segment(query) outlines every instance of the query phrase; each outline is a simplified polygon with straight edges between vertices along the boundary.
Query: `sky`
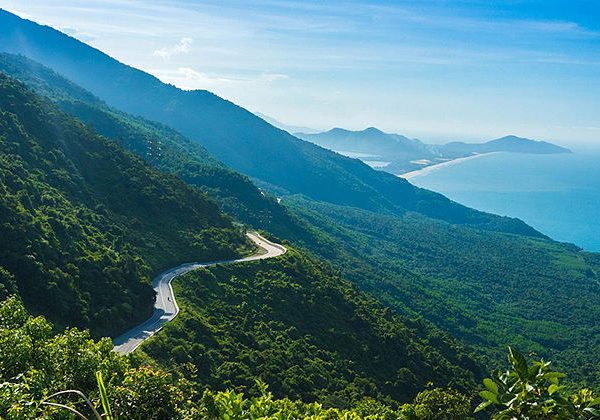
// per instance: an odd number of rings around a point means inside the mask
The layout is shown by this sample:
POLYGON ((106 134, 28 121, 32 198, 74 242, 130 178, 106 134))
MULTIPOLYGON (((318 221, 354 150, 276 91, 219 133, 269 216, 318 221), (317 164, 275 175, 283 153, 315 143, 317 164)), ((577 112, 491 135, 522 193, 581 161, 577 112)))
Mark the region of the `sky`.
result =
POLYGON ((225 0, 211 2, 191 0, 0 0, 0 7, 37 22, 50 25, 101 50, 123 62, 143 70, 184 89, 207 89, 254 112, 260 112, 285 123, 325 130, 334 127, 361 129, 372 126, 433 142, 456 140, 487 140, 509 134, 563 143, 600 143, 600 1, 506 0, 337 1, 225 0))

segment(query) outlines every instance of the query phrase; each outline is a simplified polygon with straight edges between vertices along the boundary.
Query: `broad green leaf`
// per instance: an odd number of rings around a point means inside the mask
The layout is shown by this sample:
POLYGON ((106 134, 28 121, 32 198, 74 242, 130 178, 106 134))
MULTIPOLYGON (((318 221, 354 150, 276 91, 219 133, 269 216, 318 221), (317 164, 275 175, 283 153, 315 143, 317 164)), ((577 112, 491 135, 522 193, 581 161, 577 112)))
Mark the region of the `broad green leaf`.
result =
POLYGON ((600 418, 600 410, 599 410, 595 408, 588 407, 583 410, 583 411, 589 413, 591 413, 594 417, 599 418, 600 418))
POLYGON ((492 404, 492 401, 487 400, 478 405, 474 411, 474 413, 480 412, 481 411, 488 407, 488 406, 492 404))
POLYGON ((552 395, 561 388, 557 385, 553 383, 548 388, 548 392, 551 396, 552 395))
POLYGON ((515 350, 511 347, 509 347, 509 361, 521 379, 526 379, 528 374, 528 368, 527 363, 525 358, 522 354, 515 350))
POLYGON ((498 393, 498 386, 493 380, 489 378, 485 378, 483 381, 484 386, 491 392, 497 395, 498 393))
POLYGON ((479 394, 482 398, 486 399, 494 403, 498 403, 497 393, 496 395, 495 393, 485 390, 484 391, 480 391, 479 394))
POLYGON ((558 372, 549 372, 543 375, 543 377, 547 380, 553 384, 559 385, 557 384, 559 383, 558 379, 563 377, 566 375, 565 374, 558 372))

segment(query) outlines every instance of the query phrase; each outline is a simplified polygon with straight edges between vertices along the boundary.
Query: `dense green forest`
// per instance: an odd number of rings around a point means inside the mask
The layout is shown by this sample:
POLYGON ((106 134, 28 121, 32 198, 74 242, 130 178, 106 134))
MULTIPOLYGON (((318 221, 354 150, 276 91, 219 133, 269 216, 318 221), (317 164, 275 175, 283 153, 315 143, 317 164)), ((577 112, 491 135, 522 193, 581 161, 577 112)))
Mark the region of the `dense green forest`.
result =
POLYGON ((199 144, 189 140, 177 132, 163 125, 110 108, 106 104, 84 89, 67 80, 48 68, 22 56, 0 53, 0 71, 24 83, 39 94, 48 97, 61 109, 79 119, 100 134, 117 142, 124 148, 166 173, 173 173, 190 185, 200 188, 216 200, 222 210, 242 221, 258 228, 276 231, 289 237, 302 235, 302 229, 294 218, 270 196, 264 194, 246 177, 230 169, 214 158, 199 144))
POLYGON ((401 218, 345 207, 316 202, 299 197, 291 197, 284 200, 293 212, 321 230, 323 240, 303 245, 332 262, 342 275, 401 313, 422 317, 473 347, 486 364, 498 359, 503 348, 510 345, 556 359, 577 379, 589 384, 599 384, 600 327, 597 321, 600 317, 599 254, 585 253, 572 245, 515 235, 487 232, 433 221, 414 213, 401 218))
POLYGON ((176 279, 174 287, 182 313, 143 346, 142 350, 166 368, 193 363, 195 370, 194 380, 213 389, 222 390, 226 388, 256 390, 256 377, 267 383, 274 395, 311 402, 318 401, 327 406, 349 408, 367 396, 392 405, 409 401, 429 383, 442 387, 452 387, 463 391, 473 389, 475 381, 483 373, 465 349, 449 337, 435 332, 418 322, 399 317, 335 274, 327 264, 307 257, 292 248, 284 256, 258 262, 220 266, 198 270, 176 279))
POLYGON ((134 358, 121 356, 112 350, 112 343, 105 338, 95 342, 88 332, 72 328, 54 335, 52 325, 42 317, 31 317, 16 297, 0 302, 0 344, 3 350, 0 354, 0 417, 12 420, 36 418, 75 418, 73 410, 77 410, 78 418, 101 419, 187 419, 191 418, 240 420, 269 419, 360 420, 448 420, 473 418, 473 403, 478 403, 479 418, 582 419, 600 418, 600 399, 590 390, 582 389, 574 393, 564 390, 559 381, 564 375, 551 369, 548 362, 534 360, 529 365, 524 356, 509 348, 509 369, 485 379, 478 397, 472 389, 467 395, 450 388, 429 388, 420 392, 412 402, 393 407, 367 396, 346 409, 329 408, 318 402, 308 402, 297 399, 275 398, 264 382, 257 382, 254 390, 229 389, 222 391, 203 389, 194 381, 162 369, 142 364, 134 358))
POLYGON ((238 255, 248 246, 244 236, 204 193, 190 187, 175 177, 160 173, 124 151, 114 143, 96 135, 78 121, 64 114, 49 102, 38 97, 16 81, 0 74, 0 259, 2 267, 0 274, 0 294, 18 293, 32 311, 45 314, 60 325, 74 325, 92 328, 94 335, 114 334, 147 317, 153 304, 153 292, 149 284, 150 275, 161 269, 189 260, 224 258, 238 255))
POLYGON ((598 266, 597 257, 554 242, 481 231, 451 225, 412 213, 400 217, 311 201, 295 197, 282 200, 290 207, 286 210, 267 194, 262 194, 248 179, 225 167, 200 146, 167 127, 111 109, 91 94, 44 67, 28 59, 8 54, 0 54, 0 69, 20 79, 39 92, 50 97, 64 110, 80 118, 101 133, 112 138, 153 165, 205 190, 214 197, 222 209, 244 221, 300 244, 339 267, 343 275, 382 301, 410 317, 420 316, 479 350, 478 355, 486 363, 499 357, 502 345, 517 344, 528 350, 557 357, 578 379, 597 384, 600 367, 586 348, 599 349, 596 324, 598 293, 594 285, 598 266), (561 302, 551 310, 546 301, 561 302), (522 277, 530 280, 523 284, 522 277))
MULTIPOLYGON (((443 197, 280 132, 248 112, 205 91, 182 92, 48 28, 41 28, 0 10, 0 42, 18 27, 24 43, 39 59, 69 75, 115 106, 173 125, 193 141, 166 126, 110 108, 104 102, 55 73, 22 57, 0 55, 0 68, 53 100, 40 99, 10 78, 0 76, 0 298, 17 293, 34 314, 44 314, 59 326, 89 327, 94 337, 118 332, 148 316, 154 296, 148 282, 153 273, 184 261, 233 257, 248 250, 243 234, 217 206, 243 221, 291 241, 299 248, 280 260, 204 270, 180 278, 176 286, 184 311, 145 347, 147 354, 174 375, 150 368, 131 369, 130 361, 108 355, 108 343, 91 344, 85 333, 70 331, 81 343, 104 347, 89 349, 91 367, 85 374, 85 391, 95 393, 94 368, 112 376, 116 406, 123 410, 134 400, 153 408, 153 397, 181 417, 184 410, 209 410, 228 399, 253 404, 236 393, 243 390, 259 398, 261 387, 253 379, 263 377, 276 398, 292 397, 364 414, 366 395, 377 399, 371 406, 398 414, 400 403, 437 396, 438 387, 417 395, 431 379, 434 387, 452 386, 466 393, 480 375, 479 363, 494 367, 508 344, 558 361, 559 366, 570 372, 572 381, 597 386, 600 382, 600 326, 600 256, 549 240, 519 220, 499 217, 465 208, 443 197), (211 156, 207 149, 281 198, 284 205, 211 156), (143 386, 155 384, 170 397, 164 400, 143 386), (186 406, 188 397, 201 399, 197 406, 186 406), (288 194, 299 193, 322 202, 288 194), (342 279, 353 281, 360 293, 342 279), (327 259, 334 270, 318 259, 327 259)), ((23 392, 38 402, 44 392, 78 384, 57 379, 54 385, 21 382, 14 374, 39 369, 59 364, 61 347, 48 347, 53 358, 46 359, 28 341, 4 364, 15 369, 1 378, 8 383, 0 392, 23 392)), ((64 336, 52 337, 47 324, 23 316, 15 334, 37 333, 43 342, 70 341, 64 336)), ((446 391, 438 391, 463 409, 468 398, 446 391)), ((499 388, 509 380, 495 375, 499 388)), ((311 410, 311 406, 298 403, 297 410, 311 410)))

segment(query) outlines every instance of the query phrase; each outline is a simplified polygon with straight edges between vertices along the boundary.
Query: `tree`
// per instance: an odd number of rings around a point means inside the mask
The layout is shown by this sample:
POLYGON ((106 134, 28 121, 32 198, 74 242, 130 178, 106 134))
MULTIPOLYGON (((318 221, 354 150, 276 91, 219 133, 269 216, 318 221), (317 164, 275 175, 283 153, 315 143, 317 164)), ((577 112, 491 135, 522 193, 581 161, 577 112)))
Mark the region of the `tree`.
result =
POLYGON ((492 419, 496 420, 507 419, 595 419, 600 418, 600 398, 594 396, 590 389, 581 389, 576 394, 566 395, 565 387, 559 384, 559 380, 566 375, 549 369, 550 363, 543 360, 535 360, 529 365, 524 356, 509 346, 508 351, 508 359, 511 369, 503 372, 495 371, 491 378, 484 379, 483 383, 486 389, 479 393, 484 400, 475 410, 476 413, 493 406, 492 419))

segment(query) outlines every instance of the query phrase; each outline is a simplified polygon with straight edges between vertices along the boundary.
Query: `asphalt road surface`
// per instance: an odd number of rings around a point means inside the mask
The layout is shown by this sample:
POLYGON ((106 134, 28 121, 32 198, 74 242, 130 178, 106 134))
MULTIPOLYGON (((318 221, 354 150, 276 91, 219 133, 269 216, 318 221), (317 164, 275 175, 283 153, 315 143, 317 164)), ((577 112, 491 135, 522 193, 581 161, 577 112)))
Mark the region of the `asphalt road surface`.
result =
POLYGON ((160 330, 164 324, 175 318, 180 311, 176 301, 171 284, 172 280, 176 277, 202 267, 207 267, 219 264, 237 263, 276 257, 287 252, 284 246, 271 242, 256 233, 247 233, 248 237, 262 249, 252 256, 239 259, 219 261, 204 263, 188 263, 168 270, 158 275, 153 281, 153 287, 156 292, 156 300, 153 315, 147 320, 118 337, 113 338, 114 350, 122 354, 127 354, 133 351, 144 341, 160 330))

